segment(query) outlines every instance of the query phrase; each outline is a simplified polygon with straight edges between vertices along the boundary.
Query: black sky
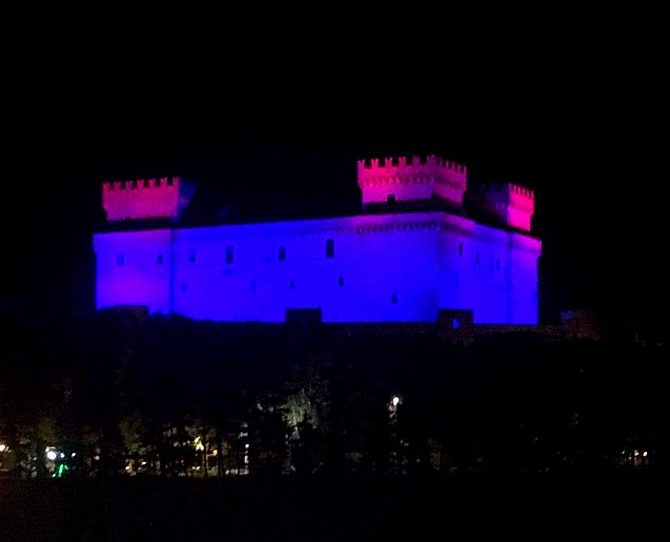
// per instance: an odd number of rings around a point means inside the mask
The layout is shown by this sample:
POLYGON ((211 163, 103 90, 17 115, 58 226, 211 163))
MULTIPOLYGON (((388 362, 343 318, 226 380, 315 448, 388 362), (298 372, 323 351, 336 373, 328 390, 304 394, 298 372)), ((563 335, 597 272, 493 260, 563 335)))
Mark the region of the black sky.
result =
POLYGON ((561 309, 588 306, 637 315, 664 329, 665 241, 661 242, 664 200, 656 186, 664 177, 665 145, 656 134, 663 125, 662 94, 652 62, 617 64, 616 59, 589 57, 579 63, 555 62, 548 67, 508 66, 502 60, 446 78, 414 77, 411 65, 389 77, 383 63, 358 73, 268 70, 260 81, 249 84, 237 74, 212 86, 200 78, 162 79, 143 86, 137 72, 123 79, 97 73, 88 80, 79 73, 78 85, 12 104, 11 142, 4 145, 8 160, 5 206, 3 229, 8 248, 0 292, 2 311, 22 315, 83 311, 92 304, 93 275, 90 233, 100 226, 99 185, 102 180, 175 174, 200 181, 202 199, 216 196, 225 209, 219 218, 241 220, 355 212, 357 200, 355 159, 366 157, 433 153, 468 164, 471 181, 510 180, 536 189, 536 233, 545 240, 541 276, 542 315, 553 320, 561 309))

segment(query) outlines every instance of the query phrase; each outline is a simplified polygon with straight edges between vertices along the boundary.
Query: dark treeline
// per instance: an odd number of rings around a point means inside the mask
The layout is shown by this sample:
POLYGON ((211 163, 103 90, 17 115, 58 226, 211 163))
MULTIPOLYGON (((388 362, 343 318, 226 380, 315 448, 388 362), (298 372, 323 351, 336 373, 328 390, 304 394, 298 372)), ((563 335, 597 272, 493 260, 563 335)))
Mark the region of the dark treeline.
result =
POLYGON ((40 329, 5 320, 1 326, 0 360, 0 476, 24 478, 53 476, 104 477, 119 475, 218 477, 245 475, 264 477, 351 474, 380 476, 466 472, 554 472, 558 470, 632 468, 654 469, 664 460, 660 442, 667 350, 664 346, 612 342, 548 341, 529 335, 481 338, 469 347, 454 345, 432 335, 351 335, 327 326, 218 325, 175 318, 147 318, 141 313, 111 311, 73 320, 55 321, 40 329))

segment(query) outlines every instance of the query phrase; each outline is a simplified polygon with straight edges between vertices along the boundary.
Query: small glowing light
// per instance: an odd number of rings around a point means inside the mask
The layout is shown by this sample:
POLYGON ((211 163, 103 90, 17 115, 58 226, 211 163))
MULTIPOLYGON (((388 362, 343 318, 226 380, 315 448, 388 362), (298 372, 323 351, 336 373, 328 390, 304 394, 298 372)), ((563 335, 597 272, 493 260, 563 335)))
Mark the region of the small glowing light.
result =
POLYGON ((392 399, 392 402, 393 406, 398 406, 398 405, 400 402, 400 398, 398 396, 394 396, 392 399))
POLYGON ((46 455, 47 457, 50 461, 54 461, 57 457, 57 453, 55 451, 51 450, 49 451, 48 451, 46 455))
POLYGON ((245 445, 245 449, 249 449, 250 446, 249 443, 246 443, 245 445))
POLYGON ((76 455, 77 454, 73 452, 71 455, 71 457, 75 457, 76 455))
POLYGON ((644 456, 642 457, 646 457, 648 456, 648 452, 646 451, 644 451, 642 455, 644 456))
POLYGON ((62 458, 66 457, 65 456, 65 453, 62 453, 61 451, 60 456, 62 458))
POLYGON ((8 447, 4 444, 0 444, 0 453, 4 452, 7 448, 8 447))
POLYGON ((100 460, 100 456, 99 455, 95 455, 94 458, 95 461, 100 460))
POLYGON ((639 451, 635 450, 634 452, 634 456, 637 456, 635 457, 639 456, 639 451))
POLYGON ((142 461, 141 464, 143 466, 147 464, 147 461, 142 461))

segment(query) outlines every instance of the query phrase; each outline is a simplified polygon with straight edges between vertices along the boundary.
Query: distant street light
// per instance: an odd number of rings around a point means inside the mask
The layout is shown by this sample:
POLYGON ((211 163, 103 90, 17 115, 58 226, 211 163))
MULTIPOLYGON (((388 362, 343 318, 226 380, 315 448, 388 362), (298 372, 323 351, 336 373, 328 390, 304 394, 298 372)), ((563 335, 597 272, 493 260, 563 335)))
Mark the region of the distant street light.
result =
POLYGON ((4 452, 7 448, 7 446, 3 443, 1 444, 0 445, 0 453, 4 452))
POLYGON ((52 461, 56 460, 57 456, 57 453, 53 450, 49 450, 46 455, 48 459, 52 461))

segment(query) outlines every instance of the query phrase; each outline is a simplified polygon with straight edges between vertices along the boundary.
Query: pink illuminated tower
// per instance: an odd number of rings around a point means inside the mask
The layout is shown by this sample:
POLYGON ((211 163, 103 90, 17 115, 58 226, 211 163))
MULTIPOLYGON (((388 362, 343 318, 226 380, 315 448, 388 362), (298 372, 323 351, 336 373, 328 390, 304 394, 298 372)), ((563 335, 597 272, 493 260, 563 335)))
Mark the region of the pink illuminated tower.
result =
POLYGON ((367 162, 363 160, 358 162, 358 183, 362 193, 362 202, 364 207, 397 202, 423 202, 438 199, 455 207, 461 207, 467 184, 467 168, 463 165, 430 155, 424 159, 415 155, 408 161, 407 157, 387 158, 382 162, 377 158, 367 162))
POLYGON ((189 203, 194 190, 193 186, 178 177, 164 177, 157 179, 153 178, 146 180, 107 182, 103 183, 103 192, 102 203, 106 213, 108 221, 114 221, 153 218, 161 218, 178 219, 185 206, 189 203))
POLYGON ((531 228, 532 217, 534 213, 535 200, 533 190, 511 183, 484 185, 472 193, 471 200, 484 212, 510 227, 529 232, 531 228))

